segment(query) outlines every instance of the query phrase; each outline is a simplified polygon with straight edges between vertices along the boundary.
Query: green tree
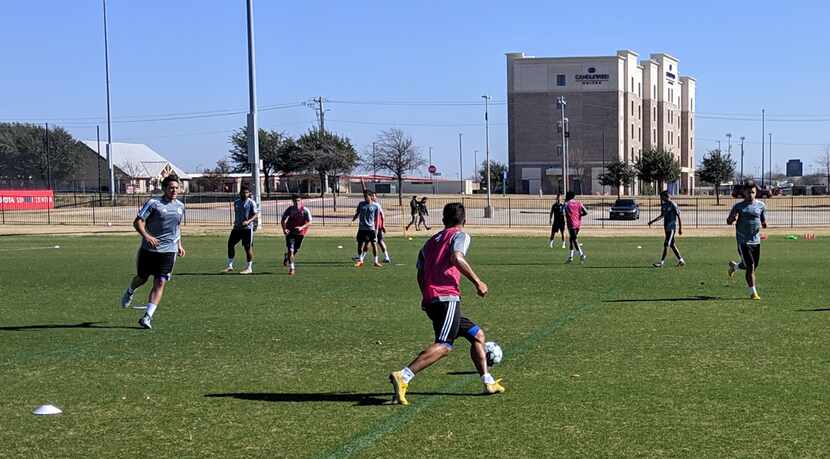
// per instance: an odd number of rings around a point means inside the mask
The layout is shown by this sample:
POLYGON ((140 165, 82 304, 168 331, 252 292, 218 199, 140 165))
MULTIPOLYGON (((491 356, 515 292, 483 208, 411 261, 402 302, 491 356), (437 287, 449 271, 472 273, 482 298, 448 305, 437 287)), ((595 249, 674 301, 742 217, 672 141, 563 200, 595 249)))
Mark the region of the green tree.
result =
MULTIPOLYGON (((302 168, 309 172, 318 174, 321 182, 321 197, 325 195, 328 187, 328 178, 333 175, 336 181, 339 175, 351 172, 358 163, 359 155, 348 138, 331 132, 318 129, 311 129, 296 141, 300 151, 302 168)), ((333 195, 334 210, 337 210, 336 191, 333 195)))
POLYGON ((701 180, 714 186, 715 190, 716 202, 719 206, 720 185, 724 182, 734 178, 736 163, 728 153, 722 153, 718 148, 705 154, 698 172, 701 180))
MULTIPOLYGON (((500 192, 506 184, 503 182, 504 174, 507 170, 507 165, 494 160, 490 160, 490 179, 492 190, 491 192, 500 192)), ((480 189, 486 189, 487 182, 486 181, 487 176, 486 173, 487 162, 483 161, 480 166, 478 173, 480 184, 480 189)))
MULTIPOLYGON (((277 174, 286 174, 302 170, 305 165, 304 159, 295 140, 283 132, 275 130, 267 130, 260 128, 258 132, 258 140, 260 157, 265 184, 265 193, 271 193, 270 178, 277 174)), ((252 170, 248 158, 247 129, 243 127, 234 132, 230 138, 231 147, 230 152, 230 158, 235 172, 248 172, 252 170)))
POLYGON ((600 185, 614 187, 617 191, 618 197, 621 197, 622 190, 621 187, 631 185, 637 176, 637 170, 630 164, 623 161, 614 161, 606 165, 606 172, 599 176, 600 185))
POLYGON ((426 164, 426 160, 420 152, 411 137, 399 129, 394 128, 380 132, 376 139, 376 152, 373 166, 391 173, 396 178, 398 185, 397 190, 400 207, 402 204, 402 182, 405 175, 414 171, 426 164))
POLYGON ((70 178, 80 169, 84 161, 85 146, 74 138, 65 130, 61 126, 48 129, 48 150, 47 146, 47 132, 45 127, 33 124, 23 123, 0 123, 0 175, 14 179, 24 179, 35 178, 49 182, 47 186, 51 188, 55 181, 70 178))
POLYGON ((680 165, 671 152, 658 149, 648 149, 643 151, 639 158, 636 161, 634 166, 641 181, 649 183, 657 183, 657 192, 661 191, 665 183, 673 181, 679 178, 680 174, 680 165))

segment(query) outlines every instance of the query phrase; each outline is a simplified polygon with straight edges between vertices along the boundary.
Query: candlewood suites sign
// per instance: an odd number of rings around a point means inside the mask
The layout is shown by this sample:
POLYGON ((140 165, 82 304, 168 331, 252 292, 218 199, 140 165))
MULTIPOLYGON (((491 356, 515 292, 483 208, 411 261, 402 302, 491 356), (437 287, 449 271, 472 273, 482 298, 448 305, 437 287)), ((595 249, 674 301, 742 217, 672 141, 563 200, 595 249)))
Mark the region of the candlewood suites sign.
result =
POLYGON ((596 68, 592 67, 587 68, 587 73, 581 74, 576 74, 574 79, 584 85, 599 85, 609 81, 610 79, 610 75, 606 73, 597 73, 596 68))

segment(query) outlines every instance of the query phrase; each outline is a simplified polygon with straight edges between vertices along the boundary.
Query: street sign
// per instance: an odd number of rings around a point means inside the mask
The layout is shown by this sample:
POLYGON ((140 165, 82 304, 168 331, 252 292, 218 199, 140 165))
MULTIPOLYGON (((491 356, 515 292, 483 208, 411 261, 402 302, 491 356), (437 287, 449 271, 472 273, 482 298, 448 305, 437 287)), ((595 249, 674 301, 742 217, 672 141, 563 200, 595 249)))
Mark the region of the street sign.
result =
POLYGON ((429 173, 433 175, 435 175, 437 171, 437 167, 434 165, 430 165, 428 168, 429 173))

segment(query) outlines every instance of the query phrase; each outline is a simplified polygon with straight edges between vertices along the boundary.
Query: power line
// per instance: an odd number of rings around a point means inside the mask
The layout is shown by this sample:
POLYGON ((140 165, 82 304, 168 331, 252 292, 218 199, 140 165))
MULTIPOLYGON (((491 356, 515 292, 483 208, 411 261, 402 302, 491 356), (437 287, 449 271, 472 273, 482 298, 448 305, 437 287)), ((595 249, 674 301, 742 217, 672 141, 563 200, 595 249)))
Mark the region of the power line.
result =
MULTIPOLYGON (((355 121, 349 120, 342 120, 330 119, 327 121, 350 124, 367 125, 390 126, 402 126, 425 127, 454 128, 455 127, 484 127, 484 122, 472 123, 416 123, 386 122, 355 121)), ((491 125, 506 126, 508 123, 490 123, 491 125)))

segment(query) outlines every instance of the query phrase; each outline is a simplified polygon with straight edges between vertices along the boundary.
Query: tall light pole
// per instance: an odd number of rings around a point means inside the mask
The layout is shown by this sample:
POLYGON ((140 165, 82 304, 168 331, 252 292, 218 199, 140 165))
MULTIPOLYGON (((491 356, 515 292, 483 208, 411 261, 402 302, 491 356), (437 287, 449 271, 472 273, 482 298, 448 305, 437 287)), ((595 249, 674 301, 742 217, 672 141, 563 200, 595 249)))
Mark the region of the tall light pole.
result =
POLYGON ((474 150, 474 163, 473 180, 479 180, 478 175, 478 169, 479 165, 477 162, 477 154, 478 150, 474 150))
POLYGON ((562 153, 562 188, 563 194, 567 194, 568 186, 567 154, 566 133, 566 126, 565 109, 567 102, 563 96, 559 96, 556 101, 557 105, 560 110, 560 117, 561 115, 560 125, 562 153))
POLYGON ((252 170, 254 200, 261 206, 260 171, 260 166, 258 138, 258 127, 256 107, 256 88, 255 65, 254 25, 253 20, 253 0, 247 0, 247 33, 248 55, 249 109, 247 120, 247 148, 249 160, 252 170))
POLYGON ((487 196, 486 205, 484 211, 484 218, 492 218, 491 195, 491 183, 490 170, 489 147, 489 105, 490 95, 483 95, 482 97, 485 101, 485 139, 486 149, 485 153, 486 171, 486 176, 487 196))
POLYGON ((430 181, 432 189, 432 192, 433 196, 436 192, 435 189, 435 185, 434 180, 435 182, 435 176, 433 172, 432 171, 433 164, 432 163, 432 146, 428 147, 429 153, 429 158, 428 163, 429 161, 429 167, 428 172, 430 176, 430 181))
POLYGON ((744 146, 745 136, 741 136, 740 138, 741 142, 741 160, 740 177, 740 181, 743 182, 744 176, 744 146))
POLYGON ((106 94, 107 108, 107 143, 106 147, 107 161, 109 173, 109 186, 111 199, 111 203, 115 204, 116 196, 114 173, 114 167, 112 155, 112 137, 111 133, 112 129, 111 120, 111 106, 110 83, 108 49, 107 5, 106 0, 102 0, 103 4, 104 33, 105 55, 106 94))
POLYGON ((731 133, 727 133, 726 136, 728 140, 728 148, 727 152, 731 155, 731 141, 732 135, 731 133))
POLYGON ((769 133, 769 185, 772 186, 773 163, 773 159, 772 158, 773 150, 772 133, 769 133))
POLYGON ((765 187, 764 186, 764 144, 766 129, 764 129, 764 125, 766 114, 765 109, 762 108, 761 111, 761 188, 765 187))
POLYGON ((461 194, 465 194, 465 181, 463 175, 463 170, 462 137, 462 133, 458 133, 459 147, 459 177, 461 188, 461 194))

